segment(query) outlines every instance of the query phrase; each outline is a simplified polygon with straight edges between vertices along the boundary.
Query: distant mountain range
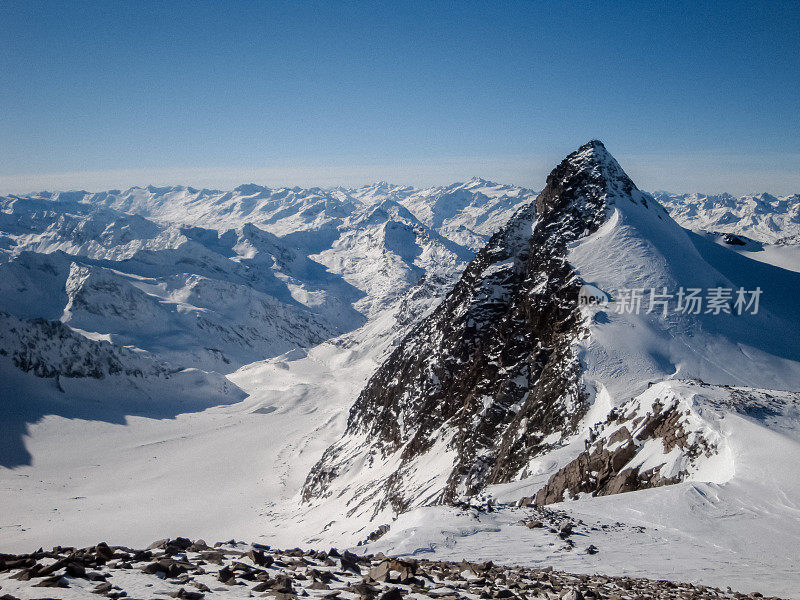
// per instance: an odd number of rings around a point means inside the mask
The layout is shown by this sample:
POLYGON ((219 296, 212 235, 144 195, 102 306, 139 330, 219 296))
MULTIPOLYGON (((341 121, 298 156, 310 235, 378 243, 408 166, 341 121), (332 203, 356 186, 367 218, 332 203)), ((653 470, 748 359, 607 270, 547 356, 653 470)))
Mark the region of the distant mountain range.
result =
POLYGON ((664 192, 655 192, 653 197, 665 207, 676 221, 686 228, 742 235, 764 243, 795 244, 800 243, 800 194, 777 197, 766 193, 737 197, 727 194, 714 195, 696 194, 672 194, 664 192))

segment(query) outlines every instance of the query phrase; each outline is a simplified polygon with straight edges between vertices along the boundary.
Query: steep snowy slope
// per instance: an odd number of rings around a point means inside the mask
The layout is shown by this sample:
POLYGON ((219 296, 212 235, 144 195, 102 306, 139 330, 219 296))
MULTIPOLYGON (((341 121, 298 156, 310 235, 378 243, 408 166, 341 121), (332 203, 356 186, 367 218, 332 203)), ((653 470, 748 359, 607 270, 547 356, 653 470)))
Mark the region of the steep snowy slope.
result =
MULTIPOLYGON (((581 279, 608 293, 613 301, 609 306, 585 309, 585 317, 592 320, 591 335, 582 346, 588 379, 605 388, 613 398, 628 398, 640 392, 648 383, 666 378, 699 378, 707 382, 784 389, 798 389, 800 350, 793 332, 800 317, 800 306, 791 298, 800 291, 798 274, 752 261, 678 226, 658 208, 616 203, 603 227, 571 248, 568 259, 581 279), (760 290, 758 313, 735 308, 738 290, 748 292, 760 290), (698 290, 703 302, 698 314, 686 301, 679 310, 680 292, 692 289, 698 290), (715 309, 710 302, 716 288, 729 296, 721 308, 715 309), (642 301, 637 310, 631 310, 637 298, 642 301)), ((753 295, 745 293, 747 302, 753 295)))

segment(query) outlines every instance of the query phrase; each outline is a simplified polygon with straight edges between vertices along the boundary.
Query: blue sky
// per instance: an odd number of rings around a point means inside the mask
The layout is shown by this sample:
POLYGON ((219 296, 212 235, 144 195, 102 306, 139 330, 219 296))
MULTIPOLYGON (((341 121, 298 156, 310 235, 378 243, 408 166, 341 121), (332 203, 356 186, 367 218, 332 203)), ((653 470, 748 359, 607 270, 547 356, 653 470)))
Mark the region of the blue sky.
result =
POLYGON ((568 2, 438 2, 20 2, 4 0, 0 10, 0 193, 59 187, 97 189, 150 183, 226 187, 250 180, 269 185, 356 185, 379 179, 422 185, 450 182, 475 175, 536 187, 559 158, 590 138, 601 138, 643 188, 681 191, 800 192, 800 3, 568 2))

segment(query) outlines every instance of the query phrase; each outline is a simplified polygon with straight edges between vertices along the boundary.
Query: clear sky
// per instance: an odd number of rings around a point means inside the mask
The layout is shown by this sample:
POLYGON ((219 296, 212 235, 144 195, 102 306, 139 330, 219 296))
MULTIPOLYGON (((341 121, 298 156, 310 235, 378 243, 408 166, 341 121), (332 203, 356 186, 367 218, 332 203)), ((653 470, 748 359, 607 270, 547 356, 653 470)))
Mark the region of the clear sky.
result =
POLYGON ((713 192, 800 192, 800 2, 376 2, 147 2, 45 2, 0 0, 0 193, 62 188, 101 189, 155 183, 227 188, 249 181, 270 185, 358 185, 379 179, 418 185, 448 183, 476 176, 537 187, 557 160, 589 138, 601 138, 642 188, 713 192))

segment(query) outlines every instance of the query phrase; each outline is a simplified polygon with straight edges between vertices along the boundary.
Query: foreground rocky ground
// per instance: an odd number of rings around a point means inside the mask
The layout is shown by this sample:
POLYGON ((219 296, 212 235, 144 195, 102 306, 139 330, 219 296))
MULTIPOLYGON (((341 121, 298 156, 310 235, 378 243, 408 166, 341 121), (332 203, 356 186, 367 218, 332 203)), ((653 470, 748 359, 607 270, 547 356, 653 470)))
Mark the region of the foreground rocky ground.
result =
POLYGON ((325 600, 422 600, 546 599, 551 600, 610 599, 723 599, 762 598, 758 592, 748 595, 698 585, 622 577, 575 575, 552 570, 501 566, 490 563, 438 562, 385 557, 381 555, 359 556, 346 551, 276 550, 266 546, 230 541, 209 547, 203 540, 177 539, 157 541, 144 550, 102 544, 82 549, 57 547, 28 554, 0 554, 0 600, 96 598, 104 596, 110 598, 184 599, 273 597, 277 600, 295 600, 300 597, 325 600))

